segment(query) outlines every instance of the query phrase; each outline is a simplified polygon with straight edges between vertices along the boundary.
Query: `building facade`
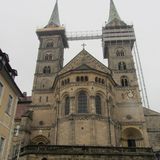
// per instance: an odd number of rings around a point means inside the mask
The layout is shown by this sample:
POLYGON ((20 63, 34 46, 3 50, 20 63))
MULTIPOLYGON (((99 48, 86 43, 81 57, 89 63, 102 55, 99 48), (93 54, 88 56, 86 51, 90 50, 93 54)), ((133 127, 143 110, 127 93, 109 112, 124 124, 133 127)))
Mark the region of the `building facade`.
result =
POLYGON ((10 149, 14 126, 14 116, 15 116, 18 99, 19 96, 22 96, 22 94, 18 87, 17 86, 14 80, 15 76, 17 76, 17 71, 11 68, 10 64, 9 63, 9 59, 8 55, 0 50, 0 159, 3 160, 7 160, 8 158, 10 149))
MULTIPOLYGON (((29 105, 29 109, 21 118, 19 124, 20 128, 19 136, 21 137, 21 141, 19 149, 13 158, 18 156, 22 160, 61 160, 82 159, 93 160, 102 159, 117 160, 121 159, 126 160, 134 159, 139 160, 155 159, 153 151, 151 147, 156 150, 160 150, 160 146, 154 138, 155 133, 150 130, 149 117, 153 114, 146 114, 151 112, 145 108, 145 113, 142 105, 137 76, 132 52, 135 41, 135 35, 133 26, 129 25, 122 21, 112 0, 110 6, 110 13, 108 23, 103 27, 102 32, 103 51, 104 57, 108 59, 108 67, 100 62, 84 49, 74 58, 68 64, 63 66, 64 49, 68 47, 67 39, 64 27, 60 25, 57 2, 48 24, 44 28, 36 30, 40 43, 36 68, 33 85, 32 97, 32 101, 29 105), (151 145, 154 139, 156 145, 151 145)), ((157 132, 159 126, 155 126, 157 132)), ((16 146, 16 140, 12 144, 16 146)), ((15 135, 14 139, 18 138, 15 135)), ((12 150, 13 154, 16 151, 12 150)))

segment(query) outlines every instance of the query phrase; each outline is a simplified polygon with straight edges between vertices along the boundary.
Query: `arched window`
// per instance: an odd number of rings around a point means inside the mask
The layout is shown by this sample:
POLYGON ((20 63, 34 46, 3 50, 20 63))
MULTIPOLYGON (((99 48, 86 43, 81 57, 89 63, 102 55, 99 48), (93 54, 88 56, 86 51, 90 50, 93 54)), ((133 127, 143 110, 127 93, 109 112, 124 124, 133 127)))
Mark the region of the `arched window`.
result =
POLYGON ((128 77, 126 76, 122 76, 121 79, 121 86, 124 87, 128 87, 129 86, 128 77))
POLYGON ((49 54, 48 59, 48 60, 52 60, 52 54, 49 54))
POLYGON ((118 50, 117 48, 116 55, 119 56, 124 56, 124 50, 120 48, 118 50))
POLYGON ((49 42, 46 44, 46 48, 51 48, 55 45, 54 44, 53 42, 49 42))
POLYGON ((96 82, 98 82, 98 78, 96 76, 95 81, 96 82))
POLYGON ((48 74, 52 73, 51 72, 51 67, 49 66, 45 66, 43 69, 43 73, 48 74))
POLYGON ((48 60, 49 59, 49 55, 47 53, 44 58, 46 59, 44 60, 48 60))
POLYGON ((126 70, 126 63, 124 62, 119 62, 118 67, 119 70, 126 70))
POLYGON ((78 113, 87 113, 87 96, 85 92, 83 91, 81 91, 78 96, 78 113))
POLYGON ((96 114, 101 114, 101 98, 98 94, 95 98, 95 102, 96 114))
POLYGON ((76 77, 76 81, 79 82, 80 81, 80 77, 76 77))
POLYGON ((88 81, 88 77, 86 75, 85 77, 85 81, 88 81))
POLYGON ((51 73, 51 67, 49 65, 47 68, 47 73, 51 73))
POLYGON ((82 75, 81 77, 81 81, 83 82, 84 81, 84 77, 82 75))
POLYGON ((118 56, 120 56, 120 53, 118 49, 116 52, 117 57, 118 56))
POLYGON ((70 99, 71 98, 67 97, 65 99, 65 115, 69 115, 70 111, 70 99))
POLYGON ((120 53, 121 56, 124 56, 124 50, 121 50, 120 53))
POLYGON ((48 95, 46 98, 46 102, 48 102, 48 95))

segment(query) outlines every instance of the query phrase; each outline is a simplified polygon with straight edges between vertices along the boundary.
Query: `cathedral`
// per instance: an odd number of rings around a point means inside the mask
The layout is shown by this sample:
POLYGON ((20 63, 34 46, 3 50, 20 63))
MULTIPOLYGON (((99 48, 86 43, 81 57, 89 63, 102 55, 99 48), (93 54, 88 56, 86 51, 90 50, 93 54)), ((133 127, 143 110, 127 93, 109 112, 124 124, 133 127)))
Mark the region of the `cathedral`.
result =
POLYGON ((65 29, 60 23, 58 9, 58 2, 56 2, 52 15, 47 25, 43 28, 36 31, 40 43, 39 48, 33 84, 32 96, 23 98, 19 101, 15 121, 15 134, 13 138, 11 154, 11 159, 28 160, 121 160, 153 160, 158 159, 158 151, 160 151, 160 113, 151 110, 142 105, 142 101, 140 91, 133 54, 133 50, 136 39, 133 26, 125 23, 120 17, 113 1, 114 0, 110 0, 110 11, 108 21, 102 29, 103 57, 108 60, 108 65, 103 64, 95 58, 84 48, 67 64, 63 66, 64 54, 64 49, 69 47, 65 29))

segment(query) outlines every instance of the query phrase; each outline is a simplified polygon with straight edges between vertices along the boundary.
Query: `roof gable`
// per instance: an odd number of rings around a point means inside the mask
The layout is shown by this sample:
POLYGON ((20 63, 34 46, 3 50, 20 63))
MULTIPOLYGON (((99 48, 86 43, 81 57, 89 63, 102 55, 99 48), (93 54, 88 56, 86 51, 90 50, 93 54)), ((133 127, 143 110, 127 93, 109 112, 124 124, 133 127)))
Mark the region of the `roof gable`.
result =
POLYGON ((59 73, 60 74, 62 74, 69 71, 78 70, 96 70, 110 74, 111 72, 105 65, 100 62, 90 54, 84 49, 74 58, 65 66, 64 67, 59 73))
POLYGON ((160 116, 160 113, 157 112, 153 110, 147 108, 143 108, 145 116, 160 116))

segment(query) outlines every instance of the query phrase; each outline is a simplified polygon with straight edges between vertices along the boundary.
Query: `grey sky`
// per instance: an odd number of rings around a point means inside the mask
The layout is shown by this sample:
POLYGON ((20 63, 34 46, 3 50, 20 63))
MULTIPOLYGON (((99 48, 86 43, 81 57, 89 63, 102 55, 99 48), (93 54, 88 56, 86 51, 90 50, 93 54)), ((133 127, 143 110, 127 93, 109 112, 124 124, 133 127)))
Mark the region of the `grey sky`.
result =
MULTIPOLYGON (((43 27, 47 24, 52 12, 56 0, 26 0, 28 1, 20 0, 0 0, 0 48, 9 55, 12 66, 18 70, 19 76, 15 79, 22 91, 27 91, 30 96, 31 92, 34 74, 39 42, 35 33, 36 29, 43 27)), ((151 108, 160 111, 160 72, 159 74, 160 67, 159 56, 160 36, 160 20, 159 18, 160 12, 159 8, 160 4, 160 0, 114 0, 121 19, 130 24, 134 24, 137 40, 145 78, 151 108)), ((59 7, 61 24, 65 25, 67 31, 88 31, 101 30, 102 27, 108 19, 109 9, 109 0, 59 0, 59 7)), ((91 41, 70 42, 70 49, 65 50, 65 64, 81 51, 82 47, 81 44, 85 42, 87 45, 86 49, 94 56, 103 63, 106 64, 106 60, 103 60, 102 54, 101 41, 99 40, 91 41)))

